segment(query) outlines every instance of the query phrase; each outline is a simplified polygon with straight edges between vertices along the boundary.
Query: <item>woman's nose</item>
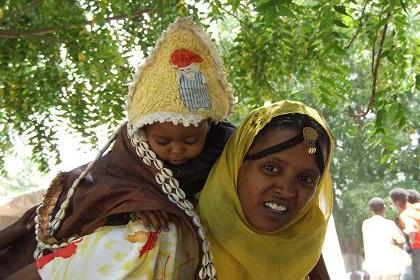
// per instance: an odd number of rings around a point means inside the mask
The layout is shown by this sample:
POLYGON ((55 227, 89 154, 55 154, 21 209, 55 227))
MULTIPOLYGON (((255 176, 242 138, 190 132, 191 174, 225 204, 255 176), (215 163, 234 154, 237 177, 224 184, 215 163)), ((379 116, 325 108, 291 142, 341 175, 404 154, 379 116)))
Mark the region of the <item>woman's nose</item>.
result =
POLYGON ((296 188, 292 181, 290 180, 282 180, 282 182, 279 182, 275 187, 275 195, 282 198, 291 198, 295 196, 296 194, 296 188))

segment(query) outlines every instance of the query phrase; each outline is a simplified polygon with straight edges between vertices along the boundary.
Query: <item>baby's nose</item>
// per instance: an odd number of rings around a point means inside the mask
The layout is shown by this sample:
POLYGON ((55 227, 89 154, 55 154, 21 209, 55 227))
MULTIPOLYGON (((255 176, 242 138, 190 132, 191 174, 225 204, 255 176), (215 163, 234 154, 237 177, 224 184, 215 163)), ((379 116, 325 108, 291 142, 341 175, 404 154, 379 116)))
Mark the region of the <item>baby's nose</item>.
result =
POLYGON ((185 146, 179 143, 174 143, 171 147, 171 153, 176 154, 181 154, 185 152, 185 146))

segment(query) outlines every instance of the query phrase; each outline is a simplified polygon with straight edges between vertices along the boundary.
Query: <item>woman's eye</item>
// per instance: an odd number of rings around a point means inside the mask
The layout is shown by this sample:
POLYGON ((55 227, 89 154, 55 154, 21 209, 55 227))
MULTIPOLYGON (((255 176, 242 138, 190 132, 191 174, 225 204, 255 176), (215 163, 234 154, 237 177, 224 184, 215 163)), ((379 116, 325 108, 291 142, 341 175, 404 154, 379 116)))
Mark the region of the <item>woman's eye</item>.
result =
POLYGON ((304 185, 312 187, 315 186, 316 182, 316 181, 312 176, 308 175, 301 175, 299 179, 300 179, 300 180, 304 185))
POLYGON ((264 164, 266 165, 262 165, 264 166, 262 167, 265 172, 270 173, 275 173, 279 172, 279 168, 276 166, 272 164, 264 164))

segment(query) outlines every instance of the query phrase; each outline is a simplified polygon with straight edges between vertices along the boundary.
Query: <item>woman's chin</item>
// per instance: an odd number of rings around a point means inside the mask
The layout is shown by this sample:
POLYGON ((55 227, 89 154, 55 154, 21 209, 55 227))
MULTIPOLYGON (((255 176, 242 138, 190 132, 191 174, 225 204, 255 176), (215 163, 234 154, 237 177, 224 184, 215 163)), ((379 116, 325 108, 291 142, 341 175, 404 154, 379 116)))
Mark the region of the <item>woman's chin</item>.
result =
POLYGON ((266 209, 264 215, 264 217, 262 217, 255 223, 251 223, 256 230, 263 232, 274 232, 279 230, 290 221, 291 217, 290 218, 290 213, 285 212, 281 213, 266 209))

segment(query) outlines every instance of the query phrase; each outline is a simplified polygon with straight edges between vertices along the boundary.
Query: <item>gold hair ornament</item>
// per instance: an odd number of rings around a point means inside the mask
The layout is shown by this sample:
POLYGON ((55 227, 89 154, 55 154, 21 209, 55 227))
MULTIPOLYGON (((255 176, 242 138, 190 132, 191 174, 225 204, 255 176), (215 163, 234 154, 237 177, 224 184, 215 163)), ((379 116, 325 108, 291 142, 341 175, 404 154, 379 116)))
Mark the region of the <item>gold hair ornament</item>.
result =
POLYGON ((309 149, 307 150, 309 154, 315 154, 316 152, 316 148, 315 143, 318 137, 318 133, 311 127, 304 127, 303 130, 303 136, 304 140, 303 141, 307 147, 309 149))

